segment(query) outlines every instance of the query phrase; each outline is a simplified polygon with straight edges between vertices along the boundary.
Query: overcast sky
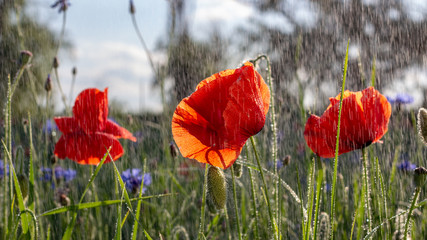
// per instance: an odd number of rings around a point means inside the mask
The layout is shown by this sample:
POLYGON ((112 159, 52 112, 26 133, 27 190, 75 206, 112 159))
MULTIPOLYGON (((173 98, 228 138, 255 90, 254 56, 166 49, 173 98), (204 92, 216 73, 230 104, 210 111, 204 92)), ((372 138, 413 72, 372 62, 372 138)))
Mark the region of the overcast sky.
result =
MULTIPOLYGON (((160 95, 158 90, 151 87, 153 75, 145 53, 134 30, 129 12, 129 1, 105 0, 95 0, 83 1, 71 0, 71 6, 67 9, 66 32, 66 38, 72 45, 71 51, 63 51, 59 53, 60 66, 59 73, 64 91, 68 94, 70 88, 72 67, 76 66, 78 71, 73 98, 81 91, 86 88, 95 87, 101 89, 109 86, 109 100, 121 102, 125 110, 135 112, 140 110, 161 111, 160 95)), ((213 28, 218 28, 222 33, 229 34, 236 26, 245 26, 250 27, 248 19, 255 19, 284 33, 290 34, 294 31, 294 27, 287 18, 274 12, 259 14, 254 6, 243 1, 229 0, 187 0, 186 14, 191 33, 196 38, 200 40, 206 40, 213 28)), ((168 5, 166 0, 134 0, 137 21, 143 36, 156 61, 160 61, 164 58, 163 54, 155 51, 156 43, 164 37, 167 31, 168 5)), ((289 11, 292 20, 308 28, 315 26, 319 13, 314 5, 309 0, 287 0, 283 11, 289 11)), ((49 7, 56 0, 29 0, 30 12, 42 23, 59 34, 62 24, 62 16, 57 10, 49 7)), ((414 21, 422 21, 427 15, 427 1, 417 0, 405 0, 408 14, 414 21)), ((423 82, 427 79, 426 70, 406 69, 408 78, 404 76, 396 80, 398 84, 394 87, 387 90, 391 94, 395 94, 395 90, 402 89, 401 84, 415 77, 423 82)), ((62 103, 57 93, 57 110, 63 109, 62 103)), ((377 4, 379 0, 362 0, 366 4, 377 4)), ((258 53, 266 51, 259 46, 254 50, 258 53)), ((244 59, 237 59, 236 64, 244 59)), ((394 16, 392 11, 389 16, 394 16)))

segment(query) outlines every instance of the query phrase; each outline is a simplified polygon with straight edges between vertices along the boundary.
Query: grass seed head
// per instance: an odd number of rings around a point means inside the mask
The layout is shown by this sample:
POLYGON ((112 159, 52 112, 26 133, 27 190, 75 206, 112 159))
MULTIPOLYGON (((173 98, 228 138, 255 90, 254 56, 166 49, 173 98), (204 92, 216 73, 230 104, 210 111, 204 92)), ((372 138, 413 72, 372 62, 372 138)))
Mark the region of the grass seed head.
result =
POLYGON ((418 132, 419 136, 423 143, 427 146, 427 110, 423 108, 420 108, 418 112, 418 117, 417 115, 418 121, 418 132))

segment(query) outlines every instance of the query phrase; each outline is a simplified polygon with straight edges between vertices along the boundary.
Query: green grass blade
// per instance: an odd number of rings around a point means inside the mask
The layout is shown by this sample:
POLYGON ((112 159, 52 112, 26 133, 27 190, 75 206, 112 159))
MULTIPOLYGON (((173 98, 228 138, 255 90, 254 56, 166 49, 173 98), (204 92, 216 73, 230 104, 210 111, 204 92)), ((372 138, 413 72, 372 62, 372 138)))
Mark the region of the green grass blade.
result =
POLYGON ((315 212, 314 225, 313 238, 316 239, 317 239, 317 232, 318 220, 320 205, 320 198, 324 172, 323 168, 322 163, 319 156, 317 156, 316 159, 318 167, 317 169, 316 192, 316 197, 315 212))
POLYGON ((116 176, 119 182, 121 188, 124 193, 124 197, 128 206, 128 207, 132 212, 133 210, 130 200, 129 196, 126 189, 125 184, 122 179, 120 173, 117 168, 110 154, 108 152, 108 156, 109 155, 114 168, 114 170, 117 176, 116 176))
POLYGON ((242 240, 242 234, 240 225, 240 221, 238 211, 237 195, 236 192, 235 178, 234 169, 235 168, 231 167, 232 182, 233 190, 233 198, 234 206, 235 210, 236 226, 238 230, 238 236, 239 240, 242 240))
MULTIPOLYGON (((139 219, 141 210, 141 200, 138 200, 137 205, 136 214, 133 225, 132 236, 132 240, 136 240, 137 236, 138 224, 139 219)), ((146 159, 143 159, 143 167, 142 178, 139 193, 139 198, 143 197, 142 196, 143 189, 144 183, 144 178, 146 170, 146 159)))
POLYGON ((376 73, 376 57, 374 57, 373 60, 371 74, 371 86, 374 87, 375 87, 376 73))
MULTIPOLYGON (((82 203, 74 205, 66 206, 53 209, 47 211, 37 216, 38 217, 48 216, 62 213, 70 211, 74 211, 93 208, 100 207, 108 206, 113 205, 120 204, 124 201, 116 199, 118 200, 109 200, 93 202, 82 203)), ((175 195, 175 193, 170 193, 166 194, 162 194, 149 196, 145 196, 140 198, 133 198, 129 200, 132 202, 142 200, 144 200, 154 198, 165 197, 175 195)))
POLYGON ((117 240, 121 240, 121 236, 122 222, 122 218, 121 214, 122 208, 122 204, 124 196, 125 188, 122 188, 121 201, 120 205, 119 203, 118 206, 118 213, 116 226, 116 230, 115 239, 117 240))
MULTIPOLYGON (((26 210, 20 186, 14 167, 12 163, 10 152, 8 150, 4 141, 2 139, 2 142, 3 146, 8 158, 9 162, 9 169, 13 179, 18 202, 18 207, 21 213, 22 212, 26 210)), ((23 234, 27 234, 29 227, 29 216, 25 213, 21 215, 21 220, 22 232, 23 234)), ((11 214, 13 213, 12 211, 11 214)))
POLYGON ((340 128, 342 109, 342 105, 345 87, 346 77, 348 65, 348 53, 350 40, 348 40, 345 59, 344 64, 344 68, 343 75, 341 92, 340 97, 339 110, 337 128, 337 133, 336 144, 335 153, 334 164, 333 181, 332 186, 331 207, 331 213, 330 215, 331 219, 330 223, 331 227, 331 239, 335 238, 334 237, 334 221, 335 207, 336 187, 338 159, 339 141, 340 132, 340 128))
POLYGON ((33 153, 34 149, 32 135, 32 125, 31 116, 29 112, 28 113, 28 124, 29 130, 30 146, 29 165, 29 192, 28 207, 31 211, 35 212, 35 187, 34 189, 35 183, 34 168, 33 157, 33 153))
POLYGON ((148 233, 148 231, 147 233, 145 229, 144 232, 145 235, 148 240, 152 240, 152 239, 148 233))
MULTIPOLYGON (((97 166, 89 181, 84 190, 79 202, 79 206, 82 203, 85 196, 92 183, 98 174, 106 159, 109 154, 111 147, 110 148, 106 150, 108 151, 106 153, 99 164, 97 166)), ((71 220, 69 224, 68 224, 62 239, 64 240, 68 240, 72 238, 71 237, 73 231, 77 216, 77 211, 73 211, 72 219, 71 220)))

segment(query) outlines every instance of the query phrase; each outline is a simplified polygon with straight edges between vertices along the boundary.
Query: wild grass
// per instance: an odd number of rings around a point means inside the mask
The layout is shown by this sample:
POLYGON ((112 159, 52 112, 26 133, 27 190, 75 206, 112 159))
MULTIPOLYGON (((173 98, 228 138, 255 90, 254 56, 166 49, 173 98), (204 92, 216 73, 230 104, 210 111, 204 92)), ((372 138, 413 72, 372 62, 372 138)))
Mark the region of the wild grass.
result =
MULTIPOLYGON (((126 113, 118 112, 112 116, 123 126, 133 132, 141 132, 144 138, 136 143, 121 141, 126 152, 120 160, 103 165, 106 159, 111 157, 107 148, 101 163, 94 167, 79 165, 69 160, 56 160, 51 152, 59 134, 58 130, 46 131, 42 127, 51 116, 52 109, 47 95, 45 109, 37 115, 29 116, 27 125, 13 117, 13 94, 23 73, 30 70, 27 65, 20 66, 14 79, 8 78, 8 92, 4 109, 5 128, 2 138, 4 171, 0 178, 1 189, 0 200, 2 219, 0 226, 0 239, 7 239, 238 239, 424 239, 427 235, 427 221, 425 180, 411 170, 398 168, 402 154, 408 154, 410 160, 420 166, 426 166, 426 146, 418 138, 413 113, 394 108, 388 132, 383 138, 383 143, 338 156, 340 125, 340 117, 337 126, 336 152, 333 161, 315 156, 305 145, 301 148, 299 144, 304 143, 302 133, 308 111, 302 106, 302 99, 295 102, 295 111, 290 123, 284 115, 289 114, 279 105, 273 88, 270 63, 266 54, 254 59, 271 89, 270 117, 262 131, 248 141, 237 163, 242 165, 243 177, 237 178, 232 167, 224 171, 228 196, 224 209, 219 210, 211 209, 208 204, 207 185, 208 166, 175 155, 168 145, 172 140, 170 132, 170 113, 168 109, 158 115, 143 114, 130 116, 134 119, 130 122, 126 113), (138 191, 132 192, 127 189, 120 173, 129 168, 141 168, 143 173, 150 173, 153 178, 150 185, 145 184, 143 178, 138 191), (53 168, 57 166, 74 169, 77 173, 77 177, 68 182, 54 177, 46 182, 43 177, 42 167, 53 168), (288 154, 292 157, 291 162, 278 168, 277 161, 288 154), (283 141, 278 139, 278 131, 284 132, 283 141), (265 65, 258 61, 262 59, 266 61, 265 65)), ((336 92, 344 93, 347 73, 348 44, 340 87, 336 92)), ((59 77, 54 67, 57 84, 68 113, 67 98, 61 88, 59 77)), ((371 86, 375 85, 375 57, 371 73, 371 86)), ((343 98, 341 93, 339 116, 341 112, 343 98)), ((132 12, 132 20, 137 30, 136 21, 132 12)), ((152 64, 153 70, 158 77, 159 73, 152 64)), ((143 39, 138 29, 138 38, 143 39)), ((300 84, 300 94, 304 90, 300 84)))

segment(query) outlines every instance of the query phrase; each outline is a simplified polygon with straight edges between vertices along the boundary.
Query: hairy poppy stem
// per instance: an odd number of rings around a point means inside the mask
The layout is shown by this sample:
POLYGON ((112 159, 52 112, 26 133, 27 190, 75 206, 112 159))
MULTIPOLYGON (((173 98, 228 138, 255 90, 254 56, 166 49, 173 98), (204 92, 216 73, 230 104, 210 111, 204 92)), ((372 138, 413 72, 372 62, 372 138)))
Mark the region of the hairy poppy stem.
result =
POLYGON ((257 162, 258 167, 260 171, 261 179, 262 177, 263 186, 267 203, 270 220, 275 232, 275 238, 278 239, 279 239, 278 227, 277 227, 273 214, 270 202, 268 191, 268 187, 266 183, 264 175, 262 165, 261 167, 260 161, 253 136, 250 137, 251 142, 257 162))
POLYGON ((203 186, 202 203, 201 208, 200 227, 198 235, 198 239, 204 239, 204 231, 205 213, 206 196, 207 184, 208 166, 210 165, 206 164, 205 165, 204 183, 203 186))
POLYGON ((363 175, 366 192, 365 190, 364 195, 365 201, 367 208, 367 214, 368 227, 369 233, 372 229, 372 221, 370 201, 370 193, 369 174, 369 168, 368 170, 369 164, 367 160, 365 148, 362 148, 363 168, 364 172, 363 175))
MULTIPOLYGON (((251 184, 251 188, 252 200, 254 214, 255 226, 254 231, 255 239, 257 240, 259 239, 258 220, 258 213, 256 201, 256 197, 255 190, 254 181, 251 168, 248 168, 248 171, 251 184)), ((249 151, 250 151, 248 146, 247 144, 245 145, 247 157, 248 162, 252 162, 253 161, 249 161, 250 154, 249 151)))
POLYGON ((235 181, 234 169, 232 166, 231 168, 232 181, 233 189, 233 196, 236 219, 237 228, 238 230, 238 234, 239 240, 243 239, 242 238, 241 230, 240 225, 239 213, 238 209, 237 198, 236 188, 235 181))
MULTIPOLYGON (((267 81, 269 86, 270 94, 270 115, 271 127, 273 135, 272 144, 272 148, 271 153, 272 161, 277 162, 277 148, 278 150, 277 141, 277 127, 275 117, 276 119, 275 112, 275 102, 274 104, 275 97, 275 93, 272 80, 271 73, 271 64, 269 59, 267 55, 260 55, 252 62, 256 63, 259 59, 265 59, 267 64, 267 81)), ((280 218, 279 210, 280 203, 279 194, 279 186, 280 176, 279 181, 275 181, 275 189, 274 194, 277 222, 280 227, 280 218)), ((278 174, 277 164, 274 164, 274 174, 278 174)))

